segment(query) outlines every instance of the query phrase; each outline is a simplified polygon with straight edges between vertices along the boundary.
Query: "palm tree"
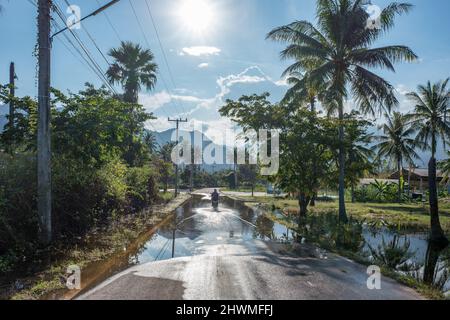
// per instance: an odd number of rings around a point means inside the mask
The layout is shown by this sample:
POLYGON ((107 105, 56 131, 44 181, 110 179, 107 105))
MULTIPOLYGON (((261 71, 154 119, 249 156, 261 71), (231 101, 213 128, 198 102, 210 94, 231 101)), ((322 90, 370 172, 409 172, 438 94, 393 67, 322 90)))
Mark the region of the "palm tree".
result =
POLYGON ((160 173, 163 179, 164 187, 164 192, 167 192, 168 188, 171 171, 171 169, 173 166, 172 159, 171 155, 173 150, 176 145, 177 144, 173 142, 169 142, 160 147, 159 151, 158 152, 159 158, 160 156, 161 164, 160 173))
POLYGON ((442 172, 442 173, 444 176, 444 181, 447 182, 450 180, 450 151, 448 151, 447 154, 447 159, 442 161, 438 164, 438 166, 442 172))
POLYGON ((319 85, 308 80, 305 76, 297 72, 293 72, 289 78, 287 78, 287 83, 292 86, 287 92, 283 98, 282 103, 296 107, 305 105, 309 106, 311 112, 316 112, 316 104, 318 100, 321 100, 319 96, 324 88, 320 88, 319 85))
POLYGON ((359 182, 362 177, 366 174, 373 171, 373 164, 371 160, 374 156, 374 152, 369 146, 372 142, 374 138, 373 134, 369 133, 357 126, 354 125, 349 128, 350 133, 346 136, 347 159, 346 168, 351 173, 347 176, 347 180, 350 184, 351 188, 351 200, 353 204, 355 201, 355 187, 359 182))
POLYGON ((445 148, 446 143, 450 137, 450 121, 447 116, 450 111, 450 91, 447 87, 450 78, 432 85, 429 81, 425 86, 421 84, 418 88, 418 93, 412 92, 407 95, 410 100, 415 104, 415 108, 414 113, 410 115, 412 122, 412 127, 416 130, 417 134, 416 140, 431 150, 431 157, 428 164, 429 184, 429 195, 431 226, 431 240, 438 242, 448 242, 440 225, 437 192, 436 165, 436 155, 438 139, 441 138, 445 148))
POLYGON ((117 83, 121 85, 125 91, 123 97, 124 101, 132 103, 138 103, 138 95, 142 85, 148 90, 153 89, 157 80, 156 75, 158 68, 156 63, 154 63, 154 54, 149 50, 143 50, 140 45, 129 42, 122 42, 120 47, 111 49, 109 55, 115 59, 107 71, 108 80, 113 84, 117 83))
POLYGON ((397 165, 397 169, 399 173, 398 190, 398 201, 401 202, 403 179, 403 163, 413 164, 415 159, 419 159, 419 156, 415 150, 420 144, 411 136, 415 130, 409 126, 409 117, 395 111, 391 116, 386 113, 386 123, 381 127, 383 131, 384 135, 378 136, 377 138, 380 142, 376 145, 376 149, 378 149, 378 158, 386 157, 388 158, 397 165))
POLYGON ((345 206, 345 159, 344 136, 344 101, 351 95, 363 113, 375 114, 376 111, 389 110, 398 103, 394 93, 394 87, 388 82, 368 69, 376 67, 385 68, 395 72, 393 64, 399 61, 413 61, 418 57, 408 47, 399 45, 374 48, 370 47, 384 34, 394 26, 396 16, 410 11, 412 5, 405 3, 392 3, 382 10, 380 18, 381 28, 368 28, 367 23, 369 16, 365 10, 366 0, 317 0, 317 27, 306 21, 298 21, 272 30, 266 38, 289 43, 288 47, 281 52, 281 58, 286 59, 294 59, 295 63, 285 70, 284 76, 295 72, 305 72, 309 81, 326 86, 326 93, 322 103, 326 105, 336 104, 340 123, 339 132, 340 145, 339 150, 339 219, 344 222, 348 221, 345 206))
POLYGON ((155 135, 151 132, 146 130, 143 136, 143 141, 145 145, 148 149, 150 153, 150 154, 154 155, 157 150, 157 147, 158 145, 156 141, 155 135))

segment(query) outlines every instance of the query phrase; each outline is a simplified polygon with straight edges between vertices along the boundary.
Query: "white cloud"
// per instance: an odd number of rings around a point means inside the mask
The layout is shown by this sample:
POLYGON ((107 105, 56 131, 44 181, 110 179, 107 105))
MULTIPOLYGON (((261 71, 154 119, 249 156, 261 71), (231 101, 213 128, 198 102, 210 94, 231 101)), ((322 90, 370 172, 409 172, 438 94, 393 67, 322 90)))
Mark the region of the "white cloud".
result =
POLYGON ((208 68, 209 67, 209 63, 202 63, 198 65, 198 68, 204 69, 202 68, 208 68))
POLYGON ((289 86, 288 81, 287 83, 287 78, 281 78, 283 79, 278 79, 280 80, 273 82, 276 84, 274 85, 281 86, 289 86))
POLYGON ((180 55, 189 55, 198 57, 201 56, 219 55, 221 51, 219 48, 210 46, 193 46, 191 47, 184 47, 180 53, 180 55))
MULTIPOLYGON (((239 73, 217 78, 216 82, 219 90, 214 96, 208 98, 202 97, 198 97, 195 92, 184 89, 176 90, 176 94, 169 94, 164 91, 157 93, 152 96, 148 96, 140 101, 148 108, 147 103, 152 102, 153 107, 164 107, 171 102, 176 101, 184 106, 188 106, 186 114, 181 115, 193 121, 203 122, 206 130, 204 133, 216 143, 222 144, 223 134, 226 129, 232 129, 234 125, 229 119, 220 117, 218 110, 224 103, 226 96, 234 90, 232 86, 241 85, 252 85, 261 83, 265 88, 267 84, 280 87, 283 84, 273 80, 268 76, 257 66, 251 66, 239 73)), ((151 121, 152 126, 148 125, 149 129, 165 130, 172 127, 164 117, 157 120, 151 121)), ((172 108, 167 106, 167 108, 161 108, 157 114, 166 113, 165 116, 178 116, 176 108, 172 108)), ((239 92, 243 88, 236 88, 239 92)), ((188 123, 184 127, 189 128, 188 123)), ((254 87, 250 93, 254 92, 254 87)))
POLYGON ((172 98, 170 94, 166 91, 162 91, 152 95, 144 94, 140 94, 139 96, 139 100, 140 102, 145 108, 148 112, 152 112, 157 109, 171 102, 172 98))

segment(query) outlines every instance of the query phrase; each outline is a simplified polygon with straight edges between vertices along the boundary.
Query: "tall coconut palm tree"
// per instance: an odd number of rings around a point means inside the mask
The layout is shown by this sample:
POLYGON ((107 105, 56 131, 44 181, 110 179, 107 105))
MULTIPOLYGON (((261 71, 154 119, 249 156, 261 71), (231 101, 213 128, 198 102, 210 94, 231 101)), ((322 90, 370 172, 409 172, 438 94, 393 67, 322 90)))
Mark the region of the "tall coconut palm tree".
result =
POLYGON ((444 234, 440 224, 437 191, 436 166, 436 159, 435 157, 437 149, 438 139, 441 137, 444 147, 450 138, 450 120, 447 115, 450 111, 450 91, 447 86, 450 79, 433 84, 429 82, 425 85, 420 85, 416 92, 410 92, 407 96, 415 105, 414 113, 410 115, 412 122, 412 127, 416 130, 417 134, 416 140, 431 150, 431 157, 428 164, 429 184, 429 197, 431 224, 431 240, 438 242, 448 242, 444 234))
POLYGON ((311 112, 316 112, 316 104, 319 99, 320 101, 320 95, 324 88, 320 88, 320 87, 317 83, 313 83, 300 73, 294 71, 286 81, 291 87, 286 93, 282 101, 282 103, 290 104, 296 107, 306 105, 310 108, 311 112))
POLYGON ((154 89, 157 79, 156 75, 158 68, 156 63, 154 63, 154 56, 151 51, 142 49, 140 45, 129 42, 122 42, 120 48, 114 48, 109 51, 109 55, 115 59, 107 71, 108 80, 113 84, 119 83, 123 87, 124 91, 123 99, 127 102, 134 103, 138 103, 138 95, 143 85, 148 90, 154 89))
POLYGON ((444 181, 447 182, 450 180, 450 151, 447 151, 447 159, 442 161, 439 164, 438 162, 438 166, 442 172, 442 173, 444 176, 444 181))
POLYGON ((345 206, 345 159, 344 136, 344 101, 352 96, 354 101, 359 107, 363 113, 374 113, 390 109, 399 103, 394 94, 394 88, 390 83, 370 70, 370 68, 384 68, 395 72, 393 64, 399 61, 414 61, 417 57, 409 47, 398 45, 372 48, 373 43, 394 26, 396 16, 411 11, 412 5, 405 3, 392 3, 382 10, 380 17, 380 28, 366 27, 370 17, 365 10, 366 0, 317 0, 317 27, 306 21, 298 21, 272 30, 266 38, 289 43, 288 47, 281 52, 281 58, 286 59, 294 59, 295 63, 285 70, 285 76, 294 72, 305 72, 310 82, 321 84, 326 84, 327 88, 323 104, 337 104, 338 117, 341 124, 339 130, 339 213, 340 221, 348 221, 345 206))
POLYGON ((415 159, 419 159, 419 156, 415 150, 418 147, 422 145, 416 141, 412 135, 414 133, 414 129, 409 124, 409 117, 397 112, 395 112, 391 115, 386 114, 386 123, 381 126, 384 134, 376 138, 380 142, 375 146, 378 151, 378 158, 386 157, 396 164, 399 174, 398 187, 398 201, 401 201, 403 181, 403 163, 413 164, 415 159))

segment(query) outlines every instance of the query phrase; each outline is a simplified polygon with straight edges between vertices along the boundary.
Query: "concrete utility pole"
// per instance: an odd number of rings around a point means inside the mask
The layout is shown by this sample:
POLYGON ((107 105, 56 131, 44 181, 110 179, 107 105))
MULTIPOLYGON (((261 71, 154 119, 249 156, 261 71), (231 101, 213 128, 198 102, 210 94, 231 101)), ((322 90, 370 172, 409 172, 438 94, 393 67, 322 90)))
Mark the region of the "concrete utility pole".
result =
MULTIPOLYGON (((38 0, 38 120, 37 149, 38 183, 38 212, 41 230, 41 242, 48 245, 52 239, 52 200, 51 195, 52 191, 51 186, 51 120, 50 97, 51 72, 50 68, 51 64, 51 44, 53 37, 69 29, 69 25, 51 36, 51 11, 53 4, 53 0, 38 0)), ((77 22, 79 22, 96 15, 121 0, 113 0, 77 22)))
POLYGON ((41 228, 41 240, 43 244, 50 244, 52 236, 51 205, 51 142, 50 119, 50 60, 51 49, 50 32, 51 14, 50 12, 52 4, 52 0, 38 0, 38 7, 38 79, 38 137, 37 150, 38 172, 38 211, 41 228))
MULTIPOLYGON (((179 141, 179 123, 185 123, 189 121, 186 119, 172 119, 168 118, 168 121, 171 122, 176 122, 176 143, 178 147, 179 141)), ((176 171, 175 190, 175 197, 177 197, 179 192, 178 189, 178 175, 179 177, 178 168, 178 164, 175 164, 176 171)))
MULTIPOLYGON (((16 77, 15 70, 15 66, 14 62, 10 62, 9 81, 10 95, 13 99, 15 96, 15 81, 16 77)), ((14 102, 12 99, 9 104, 9 120, 10 126, 12 129, 14 122, 14 102)))

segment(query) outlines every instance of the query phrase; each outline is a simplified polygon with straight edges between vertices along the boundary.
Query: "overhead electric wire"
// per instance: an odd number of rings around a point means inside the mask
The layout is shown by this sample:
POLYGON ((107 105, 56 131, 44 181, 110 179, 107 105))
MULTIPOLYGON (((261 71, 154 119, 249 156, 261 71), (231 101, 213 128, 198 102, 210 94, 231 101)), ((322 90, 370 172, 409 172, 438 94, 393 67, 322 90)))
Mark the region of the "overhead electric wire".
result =
MULTIPOLYGON (((97 70, 98 74, 97 74, 102 81, 113 93, 117 94, 116 90, 112 87, 101 68, 92 56, 92 55, 81 39, 79 37, 73 30, 69 28, 68 30, 74 38, 88 58, 95 70, 97 70)), ((63 14, 61 10, 56 3, 55 1, 53 6, 54 10, 64 23, 65 23, 64 15, 63 14)))
MULTIPOLYGON (((91 34, 88 30, 86 26, 84 25, 82 28, 83 30, 87 35, 95 47, 107 64, 109 66, 111 65, 103 52, 100 48, 91 34)), ((68 0, 64 0, 64 1, 69 8, 71 6, 68 0)), ((72 13, 75 13, 73 10, 72 13)))
MULTIPOLYGON (((112 29, 116 36, 120 43, 122 40, 118 32, 112 23, 106 11, 104 11, 102 12, 106 19, 108 23, 112 29)), ((99 0, 96 0, 97 4, 100 6, 101 6, 101 2, 100 4, 99 0)))
MULTIPOLYGON (((174 80, 173 74, 170 67, 167 56, 158 31, 155 20, 151 11, 149 0, 145 0, 145 1, 152 24, 160 47, 167 70, 169 74, 169 77, 171 81, 174 88, 178 88, 177 87, 174 80)), ((183 106, 182 107, 184 114, 186 114, 186 110, 183 106)))
MULTIPOLYGON (((137 13, 131 0, 128 1, 131 7, 133 13, 135 17, 140 29, 146 43, 149 48, 151 47, 143 27, 137 15, 137 13)), ((168 94, 172 96, 171 91, 169 88, 169 87, 163 76, 159 76, 162 81, 165 88, 168 93, 168 94)), ((179 106, 175 99, 173 104, 177 110, 176 111, 177 113, 181 114, 183 113, 179 111, 182 110, 178 108, 179 106)))

